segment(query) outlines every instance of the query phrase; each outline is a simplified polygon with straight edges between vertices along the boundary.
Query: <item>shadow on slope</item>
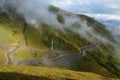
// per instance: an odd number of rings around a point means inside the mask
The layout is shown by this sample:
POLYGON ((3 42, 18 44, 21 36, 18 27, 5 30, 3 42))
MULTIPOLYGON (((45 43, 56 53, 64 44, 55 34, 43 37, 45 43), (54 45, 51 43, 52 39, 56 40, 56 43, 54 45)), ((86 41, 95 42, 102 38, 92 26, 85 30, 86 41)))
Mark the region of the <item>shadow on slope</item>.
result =
POLYGON ((10 73, 12 72, 9 73, 5 72, 7 73, 3 72, 0 72, 0 80, 53 80, 47 77, 42 76, 38 76, 28 75, 17 73, 10 73))
POLYGON ((29 75, 17 73, 11 72, 0 72, 0 80, 75 80, 73 79, 69 78, 65 78, 57 79, 56 77, 56 79, 44 76, 39 76, 29 75))

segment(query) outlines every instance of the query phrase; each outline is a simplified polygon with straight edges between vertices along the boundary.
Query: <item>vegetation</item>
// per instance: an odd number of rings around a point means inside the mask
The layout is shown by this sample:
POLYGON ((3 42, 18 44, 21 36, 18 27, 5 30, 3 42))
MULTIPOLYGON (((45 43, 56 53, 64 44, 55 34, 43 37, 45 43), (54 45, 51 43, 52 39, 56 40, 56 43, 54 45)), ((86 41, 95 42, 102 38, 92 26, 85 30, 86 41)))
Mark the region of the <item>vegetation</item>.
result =
POLYGON ((14 53, 13 58, 16 62, 17 61, 24 59, 32 59, 34 57, 31 55, 31 51, 26 49, 20 49, 22 50, 18 50, 18 51, 14 53))
POLYGON ((115 54, 111 52, 113 51, 107 51, 106 47, 107 46, 101 46, 98 51, 94 52, 95 53, 91 52, 88 52, 86 56, 82 59, 78 61, 75 62, 71 67, 72 70, 82 71, 89 72, 93 72, 100 75, 109 77, 120 78, 120 73, 114 64, 116 64, 116 61, 117 57, 113 55, 115 54), (106 50, 104 50, 105 48, 106 50))
POLYGON ((0 66, 0 80, 116 80, 118 79, 114 79, 101 76, 97 75, 93 73, 85 72, 79 72, 67 70, 55 68, 39 67, 22 67, 18 66, 20 67, 16 66, 0 66))
POLYGON ((5 44, 16 43, 20 42, 23 43, 23 39, 19 38, 21 37, 18 33, 17 37, 16 35, 13 35, 13 33, 11 29, 10 30, 9 26, 4 25, 0 24, 0 35, 1 41, 0 39, 0 44, 5 44), (4 37, 3 35, 4 33, 4 37), (3 28, 3 26, 4 26, 4 27, 3 28))
POLYGON ((19 61, 23 59, 27 59, 40 58, 43 56, 43 52, 42 54, 41 52, 37 50, 23 49, 19 49, 21 50, 17 50, 14 54, 13 57, 14 61, 19 61))
POLYGON ((63 25, 64 23, 64 19, 61 14, 58 14, 57 17, 58 22, 62 23, 63 25))
MULTIPOLYGON (((20 61, 18 60, 29 59, 38 58, 43 57, 44 53, 37 49, 45 49, 50 50, 52 45, 51 44, 52 40, 54 43, 54 48, 55 50, 64 51, 76 52, 77 53, 79 52, 81 47, 91 44, 91 42, 89 42, 85 39, 77 34, 68 29, 65 29, 63 33, 63 31, 54 29, 45 23, 41 23, 39 30, 28 24, 25 25, 25 20, 18 17, 14 19, 7 18, 7 14, 4 14, 0 13, 0 45, 10 45, 10 46, 14 44, 18 45, 21 47, 25 46, 26 48, 19 49, 15 51, 14 55, 12 56, 14 61, 20 61), (24 27, 26 27, 25 29, 24 31, 24 27), (34 50, 31 49, 33 48, 34 50)), ((84 71, 82 72, 78 72, 60 69, 55 68, 29 67, 7 66, 0 66, 0 80, 10 79, 15 80, 36 80, 40 79, 47 80, 78 80, 110 80, 112 78, 120 78, 120 73, 116 67, 115 68, 116 58, 117 60, 115 53, 114 48, 109 45, 103 45, 99 47, 98 51, 94 52, 87 52, 87 55, 83 58, 78 61, 77 61, 67 68, 68 69, 79 71, 84 71), (100 75, 95 75, 95 74, 99 74, 100 75), (93 73, 88 73, 91 72, 93 73)), ((112 36, 109 31, 106 30, 104 25, 98 22, 93 19, 83 15, 77 15, 83 20, 87 20, 87 24, 93 27, 93 28, 96 32, 96 34, 99 34, 111 40, 112 36)), ((58 22, 64 24, 64 18, 61 13, 62 13, 68 16, 70 16, 73 14, 64 11, 52 6, 49 10, 57 15, 58 22)), ((9 51, 13 47, 8 48, 7 46, 3 51, 1 46, 0 48, 0 64, 4 63, 6 61, 4 53, 5 52, 9 51)), ((76 23, 72 25, 75 29, 77 27, 78 23, 76 23)), ((67 67, 59 65, 58 66, 65 69, 67 67)), ((48 56, 51 54, 45 54, 48 56)), ((56 55, 59 56, 59 55, 60 54, 56 55)))
POLYGON ((2 64, 6 62, 6 58, 4 53, 1 49, 0 52, 0 64, 2 64))
POLYGON ((106 38, 107 38, 112 41, 114 41, 114 39, 111 39, 112 35, 110 31, 108 31, 104 25, 92 18, 81 14, 78 14, 78 15, 82 21, 86 20, 89 27, 92 27, 96 33, 97 34, 99 34, 105 37, 106 38))

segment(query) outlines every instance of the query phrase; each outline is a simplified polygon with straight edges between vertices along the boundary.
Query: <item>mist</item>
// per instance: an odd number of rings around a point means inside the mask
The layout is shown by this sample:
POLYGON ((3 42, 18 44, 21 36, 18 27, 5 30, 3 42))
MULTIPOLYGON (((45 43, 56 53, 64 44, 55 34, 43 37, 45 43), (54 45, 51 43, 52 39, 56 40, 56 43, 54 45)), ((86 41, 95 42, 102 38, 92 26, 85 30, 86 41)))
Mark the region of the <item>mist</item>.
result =
POLYGON ((95 42, 95 40, 98 40, 104 43, 105 44, 112 44, 112 42, 111 42, 107 39, 99 34, 96 34, 96 33, 92 27, 88 26, 86 21, 82 21, 77 15, 73 14, 69 16, 62 13, 63 12, 58 11, 56 15, 55 13, 50 12, 50 10, 49 9, 52 3, 52 0, 23 0, 25 1, 17 0, 1 0, 0 3, 0 12, 4 12, 11 16, 15 16, 15 14, 17 14, 21 16, 25 19, 27 23, 33 26, 38 29, 40 27, 41 23, 45 23, 51 27, 51 28, 55 28, 57 31, 58 29, 64 32, 65 34, 65 29, 68 29, 78 34, 82 37, 91 42, 95 42), (64 20, 64 24, 60 23, 57 19, 57 14, 62 14, 61 15, 63 16, 64 20), (79 24, 75 26, 78 28, 75 28, 71 25, 75 24, 75 23, 79 24), (87 34, 89 33, 90 35, 87 34))
MULTIPOLYGON (((56 13, 50 12, 50 10, 49 9, 52 3, 52 0, 0 0, 0 12, 4 12, 8 14, 10 18, 14 18, 15 16, 19 15, 23 18, 24 18, 26 22, 34 27, 38 30, 41 31, 39 27, 40 27, 41 23, 46 23, 44 24, 50 25, 48 26, 56 30, 60 30, 64 33, 66 33, 65 30, 66 29, 72 30, 71 31, 76 33, 80 35, 79 36, 84 38, 88 41, 93 43, 97 41, 99 41, 103 43, 104 44, 110 44, 114 46, 116 51, 116 52, 120 54, 120 28, 115 30, 109 29, 107 28, 112 34, 114 38, 117 41, 114 43, 112 42, 108 39, 99 34, 97 34, 95 30, 91 27, 87 25, 87 21, 82 21, 78 16, 74 14, 70 15, 68 15, 62 14, 64 13, 59 11, 56 13), (57 14, 59 14, 63 16, 64 22, 65 23, 60 23, 57 19, 57 14), (72 24, 78 24, 76 25, 72 26, 74 25, 72 24)), ((117 63, 116 66, 117 66, 119 70, 120 68, 120 67, 117 63)), ((45 59, 46 64, 48 64, 46 60, 45 59)), ((119 59, 118 62, 119 64, 119 59)))

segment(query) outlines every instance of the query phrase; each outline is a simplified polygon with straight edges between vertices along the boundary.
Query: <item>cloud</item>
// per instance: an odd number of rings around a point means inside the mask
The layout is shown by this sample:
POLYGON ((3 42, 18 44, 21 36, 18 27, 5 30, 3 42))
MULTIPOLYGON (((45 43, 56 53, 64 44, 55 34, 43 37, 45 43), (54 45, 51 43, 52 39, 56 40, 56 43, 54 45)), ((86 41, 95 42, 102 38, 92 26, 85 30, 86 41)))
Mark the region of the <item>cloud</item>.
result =
POLYGON ((92 13, 90 14, 88 13, 84 14, 94 18, 98 20, 105 20, 103 21, 112 20, 116 20, 120 21, 120 16, 111 14, 101 14, 97 13, 99 14, 92 13))
POLYGON ((98 0, 98 3, 99 1, 102 5, 102 3, 111 8, 116 9, 120 9, 120 5, 119 7, 120 3, 120 0, 98 0))
POLYGON ((119 15, 120 13, 120 5, 119 7, 120 1, 118 0, 69 0, 72 4, 67 5, 66 0, 61 0, 63 1, 59 1, 65 4, 62 5, 58 3, 60 2, 58 1, 56 5, 66 10, 76 13, 95 13, 110 14, 115 14, 119 15))
MULTIPOLYGON (((104 41, 100 39, 103 39, 103 37, 98 34, 95 35, 95 33, 94 29, 90 28, 85 21, 81 21, 81 20, 78 16, 74 15, 74 14, 70 16, 66 15, 61 12, 58 11, 57 13, 50 12, 49 8, 50 8, 51 3, 50 0, 26 0, 22 1, 18 0, 2 0, 0 7, 2 10, 3 11, 9 14, 15 14, 13 12, 14 12, 18 14, 24 18, 28 24, 32 25, 39 30, 38 28, 40 27, 41 23, 46 23, 50 27, 55 29, 56 30, 60 29, 58 30, 64 31, 66 28, 76 33, 85 38, 89 41, 93 42, 96 38, 100 40, 104 42, 104 41), (64 19, 64 24, 62 24, 57 20, 58 14, 60 14, 64 19), (73 25, 75 24, 79 24, 75 27, 79 27, 77 28, 73 28, 72 24, 73 25), (88 34, 88 33, 92 35, 91 38, 88 34), (14 11, 12 12, 10 11, 14 11)), ((72 3, 68 1, 70 0, 65 1, 68 3, 72 3)))
MULTIPOLYGON (((82 30, 73 29, 75 33, 76 32, 77 32, 82 36, 84 36, 85 33, 85 38, 87 38, 88 37, 86 33, 87 32, 91 33, 92 35, 95 34, 93 30, 92 29, 88 27, 86 23, 83 24, 83 22, 75 16, 67 16, 61 13, 60 12, 58 13, 63 15, 65 23, 63 24, 59 23, 59 21, 57 19, 57 14, 54 14, 49 11, 49 8, 53 0, 26 0, 22 1, 18 0, 1 0, 0 2, 0 6, 1 10, 9 14, 13 14, 11 12, 11 10, 17 13, 23 17, 25 18, 26 22, 37 27, 42 23, 46 23, 52 27, 59 29, 64 30, 64 28, 68 28, 72 29, 71 26, 73 24, 77 22, 77 23, 81 23, 78 25, 82 26, 81 25, 83 26, 82 30)), ((74 0, 74 2, 73 4, 73 0, 63 0, 61 1, 65 1, 66 4, 70 5, 75 6, 76 9, 73 10, 79 9, 77 10, 79 11, 80 9, 83 13, 83 11, 88 12, 86 11, 93 12, 94 10, 94 14, 96 11, 96 13, 100 11, 103 13, 107 12, 105 11, 109 12, 109 9, 108 11, 104 9, 100 9, 105 7, 103 6, 105 5, 98 6, 98 1, 94 0, 86 0, 84 1, 80 0, 76 0, 76 1, 74 0), (82 5, 80 8, 79 5, 82 5)), ((115 17, 114 15, 113 17, 115 17)))
MULTIPOLYGON (((61 12, 56 13, 50 12, 49 8, 51 4, 51 1, 49 0, 0 0, 0 12, 5 12, 9 14, 15 14, 12 12, 14 12, 18 14, 24 18, 28 24, 32 25, 34 27, 39 31, 41 31, 39 27, 40 27, 41 23, 44 23, 48 25, 52 29, 57 31, 53 31, 57 33, 58 31, 59 30, 63 31, 65 33, 64 31, 67 29, 67 30, 71 30, 71 31, 76 33, 81 37, 85 38, 87 41, 92 42, 96 42, 94 41, 98 40, 104 43, 105 44, 111 44, 116 46, 116 44, 114 44, 110 41, 101 35, 99 32, 97 34, 96 31, 92 28, 94 27, 87 26, 89 25, 85 22, 87 21, 81 21, 81 20, 78 16, 74 15, 74 14, 70 16, 66 15, 61 12), (62 16, 64 20, 64 24, 62 24, 57 20, 58 14, 62 16), (76 26, 73 26, 74 25, 76 26), (76 27, 78 28, 75 28, 76 27)), ((64 0, 66 2, 61 2, 59 6, 64 8, 65 9, 65 6, 62 5, 66 4, 70 7, 66 7, 66 9, 67 9, 80 12, 93 13, 105 13, 112 12, 108 10, 110 9, 108 8, 103 7, 106 5, 98 5, 98 3, 96 2, 92 2, 96 0, 84 0, 86 1, 80 0, 74 0, 77 3, 73 3, 73 0, 64 0), (80 1, 82 2, 79 2, 80 1)), ((114 38, 118 40, 116 33, 116 30, 114 34, 116 37, 114 38)), ((118 54, 120 52, 118 47, 116 47, 116 50, 118 50, 118 54)), ((118 42, 117 40, 118 43, 120 40, 120 38, 118 42)))
POLYGON ((70 0, 52 0, 52 4, 55 4, 53 5, 59 6, 59 5, 63 7, 67 7, 73 5, 73 2, 70 0))

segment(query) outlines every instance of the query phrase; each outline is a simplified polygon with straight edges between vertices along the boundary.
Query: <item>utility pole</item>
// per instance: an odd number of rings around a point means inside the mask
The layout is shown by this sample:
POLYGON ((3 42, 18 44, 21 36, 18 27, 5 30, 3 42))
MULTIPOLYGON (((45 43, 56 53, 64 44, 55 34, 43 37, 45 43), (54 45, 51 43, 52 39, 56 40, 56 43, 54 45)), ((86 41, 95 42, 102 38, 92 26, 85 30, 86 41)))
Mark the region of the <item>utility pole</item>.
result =
POLYGON ((51 46, 51 50, 54 50, 54 43, 52 39, 51 46))
POLYGON ((25 31, 26 33, 27 24, 28 23, 24 22, 23 27, 23 33, 22 31, 25 42, 25 43, 28 48, 28 43, 26 34, 25 31))

